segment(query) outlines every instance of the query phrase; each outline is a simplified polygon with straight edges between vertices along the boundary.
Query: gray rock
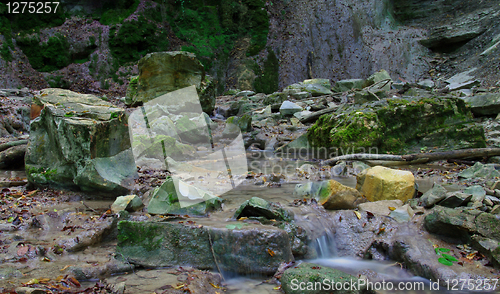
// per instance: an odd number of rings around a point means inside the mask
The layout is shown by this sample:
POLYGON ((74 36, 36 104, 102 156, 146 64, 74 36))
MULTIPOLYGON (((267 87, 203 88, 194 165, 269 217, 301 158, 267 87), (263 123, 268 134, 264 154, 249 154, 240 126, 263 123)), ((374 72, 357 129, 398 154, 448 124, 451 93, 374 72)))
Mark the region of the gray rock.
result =
POLYGON ((332 177, 338 177, 345 176, 347 172, 347 165, 345 161, 341 161, 341 162, 332 167, 330 171, 332 177))
POLYGON ((39 117, 31 121, 31 132, 25 158, 27 178, 30 183, 40 186, 75 188, 87 191, 124 195, 131 186, 134 178, 137 177, 136 168, 130 142, 125 111, 110 104, 92 95, 76 93, 68 90, 56 89, 44 89, 41 94, 35 98, 35 104, 44 106, 39 117))
POLYGON ((476 78, 472 75, 469 75, 472 73, 477 70, 477 68, 473 68, 469 70, 464 72, 459 73, 453 76, 446 80, 445 81, 446 83, 451 84, 459 84, 468 82, 473 80, 476 78))
POLYGON ((361 79, 348 79, 344 80, 340 80, 336 82, 334 87, 333 90, 335 92, 345 92, 354 89, 362 89, 364 84, 365 80, 361 79))
POLYGON ((375 214, 387 216, 393 211, 389 208, 396 208, 396 209, 404 205, 402 201, 398 199, 399 200, 383 200, 372 202, 368 202, 359 204, 358 207, 360 211, 368 211, 375 214))
POLYGON ((424 225, 427 230, 432 233, 468 240, 472 234, 478 234, 488 238, 492 238, 496 240, 500 240, 500 229, 496 215, 469 208, 457 208, 453 209, 440 206, 435 206, 432 212, 425 217, 424 221, 424 225))
POLYGON ((292 102, 288 101, 284 101, 280 107, 280 113, 284 116, 292 116, 294 113, 299 112, 303 110, 303 108, 292 102))
POLYGON ((494 164, 483 164, 479 162, 476 162, 473 166, 468 168, 464 170, 458 174, 459 177, 468 179, 475 178, 481 178, 486 180, 491 179, 493 179, 497 177, 500 177, 500 172, 497 171, 494 164))
POLYGON ((464 190, 464 193, 472 195, 471 202, 483 202, 484 199, 486 195, 486 191, 480 186, 479 185, 476 185, 468 187, 464 190))
POLYGON ((271 226, 244 224, 240 222, 229 223, 215 226, 201 225, 193 223, 165 222, 142 222, 120 221, 118 225, 118 242, 117 252, 131 263, 137 265, 151 267, 183 265, 189 265, 199 269, 212 270, 218 268, 223 271, 244 274, 251 273, 269 275, 274 274, 282 262, 289 262, 293 260, 290 242, 288 235, 285 231, 271 226))
POLYGON ((474 114, 483 116, 488 115, 495 115, 500 113, 500 93, 487 93, 464 98, 464 102, 465 101, 470 104, 471 109, 474 114))
POLYGON ((255 95, 255 91, 245 90, 243 91, 238 92, 235 96, 238 97, 247 97, 255 95))
POLYGON ((209 212, 221 208, 222 200, 211 193, 196 187, 188 185, 178 178, 167 177, 165 181, 161 186, 156 188, 152 191, 151 196, 147 209, 148 213, 153 214, 158 214, 162 215, 169 214, 199 216, 204 216, 209 212), (183 186, 189 191, 189 195, 179 195, 183 190, 179 185, 183 186))
POLYGON ((404 206, 399 207, 389 213, 390 218, 391 217, 399 223, 409 222, 412 216, 412 215, 409 214, 408 209, 409 211, 409 207, 408 205, 404 205, 404 206))
POLYGON ((363 84, 363 88, 368 87, 369 87, 372 92, 376 90, 382 90, 387 91, 391 89, 392 81, 392 80, 389 74, 386 70, 382 69, 377 72, 373 74, 365 80, 365 83, 363 84))
POLYGON ((446 198, 439 202, 438 205, 446 207, 453 208, 461 206, 466 206, 468 202, 472 199, 472 195, 470 194, 459 192, 449 192, 446 194, 446 198))
POLYGON ((290 96, 295 99, 300 100, 308 98, 312 96, 312 94, 311 93, 306 91, 301 91, 303 92, 299 92, 291 94, 290 96))
POLYGON ((500 268, 500 243, 498 240, 494 240, 489 238, 477 235, 473 235, 472 238, 472 246, 489 259, 496 268, 500 268))
POLYGON ((435 84, 434 81, 433 81, 429 79, 424 79, 426 80, 423 80, 419 82, 418 81, 418 85, 419 85, 427 89, 431 89, 434 88, 435 84))
POLYGON ((480 86, 480 82, 475 80, 474 81, 470 81, 462 83, 453 83, 446 86, 446 88, 450 90, 451 91, 461 90, 466 89, 470 89, 476 86, 480 86))
POLYGON ((262 217, 268 220, 275 219, 273 220, 290 221, 294 218, 288 211, 284 209, 279 205, 276 204, 257 197, 252 197, 252 198, 244 202, 236 211, 233 216, 233 219, 238 219, 242 217, 253 217, 258 218, 262 217))
POLYGON ((296 112, 292 115, 295 117, 300 120, 306 117, 312 113, 313 113, 313 112, 306 110, 304 111, 296 112))
POLYGON ((443 187, 440 185, 436 183, 434 183, 432 188, 423 194, 420 198, 421 203, 424 207, 429 208, 433 206, 440 201, 446 198, 447 194, 447 190, 443 187))
POLYGON ((111 205, 111 209, 113 213, 117 213, 124 210, 131 211, 136 211, 140 209, 144 206, 141 199, 136 195, 127 195, 125 196, 120 196, 116 198, 115 202, 111 205))
POLYGON ((370 166, 363 162, 359 161, 353 161, 352 164, 354 170, 356 174, 361 172, 366 169, 370 167, 370 166))

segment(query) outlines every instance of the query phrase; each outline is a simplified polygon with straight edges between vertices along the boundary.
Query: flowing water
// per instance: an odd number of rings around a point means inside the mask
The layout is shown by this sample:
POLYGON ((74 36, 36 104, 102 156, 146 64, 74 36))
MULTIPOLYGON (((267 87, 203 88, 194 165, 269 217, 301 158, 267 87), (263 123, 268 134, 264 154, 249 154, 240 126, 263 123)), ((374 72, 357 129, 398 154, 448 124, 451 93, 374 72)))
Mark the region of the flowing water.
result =
MULTIPOLYGON (((211 214, 209 218, 196 219, 196 222, 205 225, 226 225, 242 202, 256 196, 282 205, 294 213, 296 224, 306 230, 311 241, 309 245, 310 250, 316 251, 316 258, 305 261, 341 270, 354 275, 366 271, 372 271, 376 273, 387 281, 408 282, 422 282, 428 285, 429 281, 415 276, 404 270, 396 262, 386 261, 362 260, 358 258, 346 256, 339 257, 339 253, 335 243, 335 231, 331 214, 322 208, 313 205, 291 206, 290 204, 295 198, 293 194, 295 184, 307 181, 307 179, 290 176, 291 183, 272 188, 246 183, 223 195, 225 200, 223 210, 211 214)), ((116 241, 111 240, 96 247, 90 247, 80 252, 59 256, 55 261, 48 263, 34 259, 27 262, 25 267, 32 269, 24 272, 26 277, 18 277, 12 278, 13 283, 16 279, 26 282, 27 277, 55 276, 60 275, 60 270, 79 262, 85 262, 91 264, 104 263, 114 258, 116 241)), ((174 275, 170 269, 153 269, 146 270, 136 269, 123 274, 108 276, 107 281, 111 283, 125 282, 127 286, 125 293, 150 293, 166 284, 178 283, 178 276, 174 275)), ((226 293, 240 294, 245 293, 279 293, 276 289, 277 285, 263 282, 270 277, 240 276, 225 273, 225 281, 227 288, 226 293)), ((27 243, 42 245, 48 244, 51 239, 56 238, 60 231, 56 223, 47 225, 54 226, 55 230, 42 230, 34 234, 33 231, 20 231, 16 233, 17 238, 27 243)), ((300 161, 286 162, 278 160, 273 165, 267 166, 275 171, 277 166, 288 175, 294 174, 295 168, 304 163, 300 161)), ((106 210, 113 201, 107 201, 86 201, 86 205, 98 210, 106 210)), ((60 211, 75 209, 82 209, 82 204, 78 202, 69 202, 55 208, 60 211)), ((356 179, 352 177, 336 178, 336 180, 348 186, 355 187, 356 179)), ((266 169, 262 162, 257 162, 253 167, 258 167, 259 171, 268 172, 273 170, 266 169)), ((421 181, 420 190, 430 188, 430 182, 421 181)), ((24 177, 23 173, 15 172, 16 176, 24 177)), ((448 291, 440 290, 431 293, 445 293, 448 291)), ((7 178, 13 173, 3 172, 7 178)), ((86 281, 89 286, 94 281, 86 281)), ((428 293, 423 291, 413 293, 428 293)), ((456 290, 452 293, 461 293, 456 290)), ((390 293, 382 291, 378 293, 390 293)))

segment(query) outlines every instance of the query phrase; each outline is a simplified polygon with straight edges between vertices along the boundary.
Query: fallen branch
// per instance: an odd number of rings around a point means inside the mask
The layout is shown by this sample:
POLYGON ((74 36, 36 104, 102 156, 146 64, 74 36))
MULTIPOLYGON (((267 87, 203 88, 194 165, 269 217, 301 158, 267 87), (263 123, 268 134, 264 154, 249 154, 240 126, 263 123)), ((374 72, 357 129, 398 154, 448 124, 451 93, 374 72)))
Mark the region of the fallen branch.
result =
POLYGON ((453 159, 472 158, 481 158, 495 156, 500 156, 500 148, 474 148, 472 149, 466 149, 447 151, 442 152, 422 153, 403 155, 373 154, 360 153, 356 154, 350 154, 334 157, 325 161, 323 164, 328 165, 334 164, 338 161, 345 160, 353 160, 368 161, 372 160, 395 161, 405 162, 408 164, 416 162, 421 163, 443 160, 453 159))
POLYGON ((338 109, 338 106, 334 106, 336 107, 332 107, 317 111, 305 116, 299 120, 301 121, 299 122, 304 123, 313 122, 317 120, 320 116, 333 112, 338 109))

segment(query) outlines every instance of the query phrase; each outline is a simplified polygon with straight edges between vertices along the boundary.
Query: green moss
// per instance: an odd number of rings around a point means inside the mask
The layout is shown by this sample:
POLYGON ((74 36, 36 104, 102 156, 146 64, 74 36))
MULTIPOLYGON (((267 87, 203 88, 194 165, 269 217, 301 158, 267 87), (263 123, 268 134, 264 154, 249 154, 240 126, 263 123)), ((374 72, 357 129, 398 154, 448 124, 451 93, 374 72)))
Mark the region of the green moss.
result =
MULTIPOLYGON (((279 62, 273 50, 268 48, 268 55, 264 63, 263 67, 264 67, 262 75, 258 76, 255 80, 254 87, 257 92, 262 93, 270 94, 278 90, 279 80, 279 62)), ((260 71, 257 70, 253 70, 256 74, 260 71)))
POLYGON ((121 66, 122 65, 131 62, 135 62, 148 53, 158 51, 163 51, 169 46, 164 35, 161 35, 157 27, 154 23, 147 20, 143 17, 139 17, 138 21, 128 21, 123 23, 116 33, 116 27, 110 29, 110 39, 109 44, 111 52, 121 66), (164 39, 160 42, 158 41, 164 39))
POLYGON ((340 152, 358 150, 375 147, 380 152, 387 152, 404 153, 410 150, 420 150, 422 146, 437 147, 446 150, 464 148, 476 148, 485 146, 483 129, 468 123, 473 119, 463 100, 452 98, 417 98, 410 101, 402 99, 388 99, 363 107, 358 110, 352 110, 347 114, 339 116, 335 114, 322 116, 309 130, 308 137, 313 144, 318 147, 340 148, 340 152))
POLYGON ((124 246, 131 245, 140 246, 148 251, 152 251, 160 248, 164 237, 161 237, 161 226, 156 225, 152 223, 147 223, 147 225, 141 222, 120 221, 118 224, 118 230, 119 232, 117 238, 118 238, 119 246, 124 246))
POLYGON ((12 55, 10 51, 10 49, 7 43, 4 43, 1 48, 0 51, 0 55, 2 59, 8 62, 12 61, 12 55))
POLYGON ((137 0, 121 0, 119 1, 110 1, 105 5, 104 10, 99 20, 102 24, 106 25, 117 24, 122 22, 134 12, 137 8, 139 1, 137 0))
POLYGON ((67 41, 65 36, 58 34, 54 37, 50 37, 47 43, 41 43, 39 38, 36 34, 32 36, 22 36, 17 39, 17 44, 27 56, 33 68, 44 72, 57 70, 67 66, 71 63, 71 60, 69 50, 69 44, 67 41))

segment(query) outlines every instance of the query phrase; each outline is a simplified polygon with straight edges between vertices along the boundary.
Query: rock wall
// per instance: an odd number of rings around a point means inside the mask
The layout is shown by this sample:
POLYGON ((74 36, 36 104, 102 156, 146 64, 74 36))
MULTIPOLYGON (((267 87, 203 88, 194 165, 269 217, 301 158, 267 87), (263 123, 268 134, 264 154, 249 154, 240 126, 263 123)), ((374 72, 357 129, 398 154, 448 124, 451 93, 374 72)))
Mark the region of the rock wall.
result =
POLYGON ((422 75, 429 69, 429 65, 420 58, 429 56, 430 51, 418 43, 418 39, 424 37, 425 29, 408 27, 399 25, 394 18, 392 3, 388 0, 380 1, 373 0, 367 1, 341 0, 330 1, 314 0, 299 0, 285 1, 267 6, 272 15, 268 43, 277 54, 280 61, 280 87, 307 79, 307 61, 310 54, 311 70, 313 77, 337 80, 349 78, 365 78, 375 71, 383 68, 390 72, 393 79, 400 77, 406 80, 412 81, 422 75))

